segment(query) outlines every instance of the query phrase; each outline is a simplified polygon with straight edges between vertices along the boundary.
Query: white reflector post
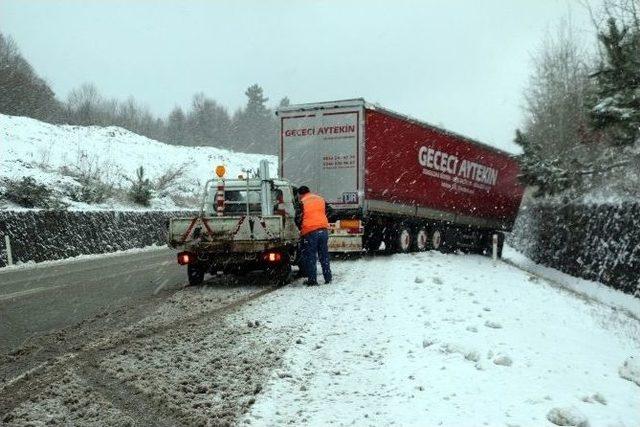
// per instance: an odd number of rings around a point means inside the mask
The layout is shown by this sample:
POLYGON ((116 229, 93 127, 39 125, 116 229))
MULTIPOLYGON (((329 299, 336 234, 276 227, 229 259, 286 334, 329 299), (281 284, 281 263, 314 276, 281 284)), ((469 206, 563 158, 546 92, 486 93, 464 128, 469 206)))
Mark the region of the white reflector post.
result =
POLYGON ((498 244, 498 236, 497 234, 493 234, 492 237, 492 258, 495 264, 497 260, 498 244))
POLYGON ((7 265, 13 265, 12 249, 11 246, 10 237, 7 235, 5 235, 5 243, 7 254, 7 265))

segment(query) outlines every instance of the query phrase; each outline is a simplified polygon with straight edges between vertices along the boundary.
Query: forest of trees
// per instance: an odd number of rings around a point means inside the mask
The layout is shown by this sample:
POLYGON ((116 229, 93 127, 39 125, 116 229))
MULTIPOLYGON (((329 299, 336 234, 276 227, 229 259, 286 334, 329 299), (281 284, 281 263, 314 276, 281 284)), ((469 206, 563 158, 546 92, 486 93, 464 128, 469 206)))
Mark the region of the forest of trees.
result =
MULTIPOLYGON (((177 106, 164 118, 154 116, 147 107, 140 104, 132 97, 125 100, 108 99, 102 96, 95 84, 85 83, 71 91, 66 100, 59 100, 46 82, 40 78, 20 52, 14 40, 0 33, 0 114, 30 117, 56 124, 118 126, 153 139, 173 144, 191 146, 213 146, 242 152, 276 154, 277 148, 275 137, 277 133, 277 122, 273 110, 267 106, 268 99, 259 85, 254 84, 245 91, 247 105, 230 115, 226 108, 202 93, 195 93, 187 110, 177 106)), ((289 100, 285 97, 278 105, 289 105, 289 100)))
POLYGON ((537 189, 536 196, 541 197, 559 195, 578 198, 595 190, 602 195, 638 199, 640 195, 640 0, 604 0, 600 8, 592 11, 585 2, 598 34, 596 46, 580 46, 570 23, 564 22, 555 34, 549 37, 534 58, 534 68, 530 82, 525 94, 526 119, 522 129, 516 131, 515 142, 523 148, 520 158, 523 182, 537 189))

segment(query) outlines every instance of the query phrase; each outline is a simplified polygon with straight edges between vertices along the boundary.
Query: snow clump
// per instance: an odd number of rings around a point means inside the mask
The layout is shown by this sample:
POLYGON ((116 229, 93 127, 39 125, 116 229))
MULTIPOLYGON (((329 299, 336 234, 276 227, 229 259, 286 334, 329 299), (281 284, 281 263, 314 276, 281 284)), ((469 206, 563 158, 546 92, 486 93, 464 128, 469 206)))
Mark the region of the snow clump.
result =
POLYGON ((640 386, 640 359, 633 356, 629 357, 619 369, 618 371, 621 378, 631 381, 640 386))
POLYGON ((587 418, 575 407, 571 406, 571 407, 558 408, 554 408, 549 411, 547 415, 547 419, 552 423, 559 426, 590 427, 587 418))

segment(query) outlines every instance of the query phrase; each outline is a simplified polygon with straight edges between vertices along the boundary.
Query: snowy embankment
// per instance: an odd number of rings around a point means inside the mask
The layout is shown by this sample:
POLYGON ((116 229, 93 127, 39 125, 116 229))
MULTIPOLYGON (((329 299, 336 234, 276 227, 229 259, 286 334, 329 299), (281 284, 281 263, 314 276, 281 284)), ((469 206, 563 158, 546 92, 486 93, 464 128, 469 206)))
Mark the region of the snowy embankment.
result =
MULTIPOLYGON (((183 171, 168 187, 155 194, 149 210, 174 210, 184 206, 182 201, 199 195, 206 180, 213 177, 215 166, 221 164, 227 166, 228 176, 235 177, 245 169, 255 169, 261 159, 266 158, 275 166, 277 161, 275 156, 240 153, 209 147, 189 147, 170 145, 153 140, 118 127, 52 125, 31 118, 0 115, 0 181, 5 178, 16 180, 25 177, 32 177, 38 182, 56 190, 58 197, 72 209, 86 210, 91 209, 128 210, 141 208, 128 201, 122 195, 130 185, 128 179, 136 178, 136 169, 143 166, 146 176, 153 184, 161 176, 177 171, 183 171), (72 200, 68 194, 70 190, 79 186, 78 176, 96 177, 116 189, 116 195, 99 204, 89 204, 72 200)), ((7 202, 5 208, 14 209, 19 208, 7 202)))
POLYGON ((549 281, 550 284, 555 285, 582 296, 587 299, 606 305, 614 309, 625 311, 631 316, 640 319, 640 298, 635 298, 630 295, 597 282, 576 277, 567 274, 553 268, 537 264, 512 247, 505 246, 503 253, 503 258, 507 261, 531 273, 544 278, 549 281))
POLYGON ((285 354, 283 367, 274 374, 244 421, 261 425, 301 424, 380 425, 552 425, 638 425, 640 421, 640 392, 637 361, 640 354, 640 326, 636 320, 609 307, 581 299, 517 268, 477 256, 455 256, 431 252, 334 263, 335 284, 311 289, 297 285, 267 297, 259 306, 248 308, 238 326, 248 319, 260 319, 265 336, 277 339, 283 331, 299 326, 295 343, 285 354))

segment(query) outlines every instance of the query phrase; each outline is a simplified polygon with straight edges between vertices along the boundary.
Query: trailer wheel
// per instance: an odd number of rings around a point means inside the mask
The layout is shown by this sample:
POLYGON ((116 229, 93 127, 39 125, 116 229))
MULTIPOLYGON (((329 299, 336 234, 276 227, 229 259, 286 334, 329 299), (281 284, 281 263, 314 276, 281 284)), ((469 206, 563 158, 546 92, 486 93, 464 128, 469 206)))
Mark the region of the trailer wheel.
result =
POLYGON ((413 250, 420 252, 427 250, 428 246, 428 235, 426 229, 423 227, 419 227, 416 232, 413 241, 413 250))
POLYGON ((201 284, 204 280, 205 270, 201 265, 189 263, 187 267, 188 282, 190 286, 196 286, 201 284))
POLYGON ((431 234, 430 244, 430 248, 434 250, 442 250, 443 235, 442 231, 439 229, 434 229, 431 234))
POLYGON ((398 252, 402 253, 406 253, 410 251, 412 247, 412 239, 411 232, 409 228, 405 226, 398 227, 397 234, 395 237, 395 248, 398 252))

